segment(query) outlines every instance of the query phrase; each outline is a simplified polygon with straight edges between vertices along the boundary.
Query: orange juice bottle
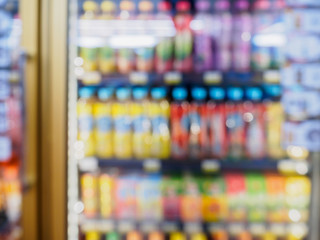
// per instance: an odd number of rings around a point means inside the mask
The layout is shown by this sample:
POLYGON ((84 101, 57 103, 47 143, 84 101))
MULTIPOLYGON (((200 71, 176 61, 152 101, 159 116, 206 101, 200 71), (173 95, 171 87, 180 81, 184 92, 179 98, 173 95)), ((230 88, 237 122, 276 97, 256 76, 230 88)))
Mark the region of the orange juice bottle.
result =
POLYGON ((81 183, 81 195, 82 201, 84 205, 84 215, 89 218, 92 218, 97 216, 98 212, 98 202, 97 181, 97 177, 92 174, 88 173, 81 175, 80 185, 81 183))

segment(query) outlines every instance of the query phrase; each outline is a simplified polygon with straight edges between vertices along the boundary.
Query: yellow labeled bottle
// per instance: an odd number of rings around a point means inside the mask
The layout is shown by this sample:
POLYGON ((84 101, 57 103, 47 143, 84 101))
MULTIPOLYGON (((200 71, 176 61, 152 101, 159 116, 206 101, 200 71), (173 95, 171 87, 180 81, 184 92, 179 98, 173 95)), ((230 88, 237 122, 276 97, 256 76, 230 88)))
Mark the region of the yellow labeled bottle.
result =
POLYGON ((113 136, 114 152, 115 157, 119 159, 125 159, 132 158, 132 133, 130 113, 130 104, 131 106, 130 97, 130 89, 126 88, 119 88, 116 92, 117 102, 114 103, 112 107, 112 113, 114 125, 114 132, 113 136))
POLYGON ((113 215, 113 200, 114 194, 113 196, 114 190, 114 181, 112 177, 108 174, 101 174, 99 178, 100 198, 100 214, 102 218, 110 219, 113 215))
POLYGON ((170 105, 166 98, 166 93, 167 95, 166 89, 161 87, 156 87, 158 88, 153 88, 151 92, 152 100, 149 106, 149 113, 151 121, 152 128, 151 141, 151 157, 162 159, 168 159, 170 156, 170 136, 169 125, 170 105))
POLYGON ((94 133, 93 129, 94 125, 93 116, 93 105, 94 99, 93 101, 94 90, 88 87, 84 87, 79 90, 79 99, 77 103, 78 128, 78 140, 82 143, 84 154, 85 157, 92 156, 95 154, 95 148, 94 133))
POLYGON ((98 92, 98 101, 94 102, 93 109, 95 124, 95 139, 96 155, 100 158, 109 158, 113 157, 113 153, 112 122, 112 103, 111 98, 113 93, 113 89, 109 88, 101 88, 98 92))

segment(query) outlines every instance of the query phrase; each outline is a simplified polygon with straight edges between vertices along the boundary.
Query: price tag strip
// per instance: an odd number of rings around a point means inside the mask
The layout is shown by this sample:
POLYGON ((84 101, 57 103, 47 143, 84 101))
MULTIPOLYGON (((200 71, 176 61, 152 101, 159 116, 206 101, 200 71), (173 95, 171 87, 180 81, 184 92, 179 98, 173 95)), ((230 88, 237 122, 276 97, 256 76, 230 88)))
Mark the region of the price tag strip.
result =
POLYGON ((181 83, 182 81, 182 74, 179 72, 169 72, 165 74, 164 75, 164 82, 169 85, 177 85, 181 83))
POLYGON ((144 72, 132 72, 129 77, 129 80, 131 84, 139 85, 143 85, 147 84, 148 80, 148 74, 144 72))
POLYGON ((203 80, 205 84, 210 85, 218 84, 222 82, 222 73, 217 71, 207 71, 209 72, 205 72, 203 76, 203 80))
POLYGON ((98 160, 96 158, 92 157, 87 157, 89 158, 84 158, 79 160, 78 164, 79 166, 79 170, 85 172, 93 172, 99 169, 98 160))

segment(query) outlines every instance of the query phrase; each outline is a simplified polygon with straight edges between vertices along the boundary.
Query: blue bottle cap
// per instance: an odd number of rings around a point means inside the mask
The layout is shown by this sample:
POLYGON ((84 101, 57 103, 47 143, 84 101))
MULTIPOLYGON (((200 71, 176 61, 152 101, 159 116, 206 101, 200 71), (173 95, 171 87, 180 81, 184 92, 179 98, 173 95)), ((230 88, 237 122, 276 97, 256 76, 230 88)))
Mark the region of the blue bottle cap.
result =
POLYGON ((152 98, 157 99, 161 99, 165 98, 167 93, 166 88, 162 87, 155 87, 157 88, 153 88, 151 91, 151 94, 152 98))
POLYGON ((242 100, 244 94, 242 89, 238 87, 233 87, 235 88, 229 88, 227 94, 228 94, 228 98, 229 98, 234 101, 238 101, 242 100))
POLYGON ((134 99, 136 100, 140 100, 145 98, 148 94, 148 89, 144 87, 136 87, 138 88, 134 88, 132 92, 133 96, 134 99))
POLYGON ((265 90, 267 94, 271 97, 280 97, 282 93, 282 90, 280 85, 269 85, 265 87, 265 90))
POLYGON ((225 90, 223 88, 217 87, 212 87, 214 88, 210 88, 209 93, 211 98, 215 100, 223 100, 225 97, 225 90))
POLYGON ((186 99, 188 94, 186 89, 182 87, 176 87, 178 88, 174 88, 172 94, 174 99, 177 100, 184 100, 186 99))
POLYGON ((191 93, 193 98, 196 100, 204 100, 207 96, 207 90, 206 92, 205 88, 200 87, 196 87, 194 88, 193 88, 191 93))
POLYGON ((130 95, 130 89, 128 88, 122 88, 124 87, 117 89, 116 93, 117 99, 121 100, 125 100, 129 99, 130 95))
POLYGON ((110 99, 113 93, 113 89, 111 88, 102 88, 98 90, 98 96, 100 100, 106 100, 110 99))
POLYGON ((262 90, 256 87, 251 87, 246 90, 246 95, 249 100, 256 101, 260 101, 262 98, 262 94, 263 96, 262 90))
POLYGON ((94 94, 94 89, 89 87, 83 87, 79 89, 79 96, 80 98, 84 98, 86 99, 91 98, 94 94))

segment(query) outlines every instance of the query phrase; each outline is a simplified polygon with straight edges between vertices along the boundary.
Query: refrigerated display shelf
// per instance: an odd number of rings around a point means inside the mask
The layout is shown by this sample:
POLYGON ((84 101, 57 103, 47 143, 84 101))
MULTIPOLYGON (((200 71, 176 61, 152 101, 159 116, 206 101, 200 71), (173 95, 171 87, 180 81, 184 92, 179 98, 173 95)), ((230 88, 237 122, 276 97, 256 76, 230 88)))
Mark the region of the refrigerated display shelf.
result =
POLYGON ((119 74, 102 75, 100 72, 83 72, 79 67, 77 72, 79 72, 78 77, 80 85, 109 86, 114 86, 141 85, 150 85, 154 86, 161 85, 205 85, 209 86, 213 85, 226 86, 262 86, 265 84, 274 84, 279 85, 280 79, 280 71, 276 70, 271 70, 260 72, 247 72, 243 73, 233 72, 228 72, 224 73, 217 71, 210 71, 202 73, 182 73, 174 71, 163 74, 152 73, 136 72, 127 75, 119 74))
POLYGON ((91 157, 93 158, 84 158, 79 161, 79 169, 82 171, 94 171, 101 168, 116 168, 134 170, 138 170, 148 172, 173 172, 188 171, 197 173, 201 172, 208 173, 214 173, 226 171, 269 171, 295 175, 308 175, 310 169, 310 165, 307 161, 285 160, 258 159, 254 160, 236 160, 238 161, 209 159, 199 160, 173 160, 169 159, 165 160, 153 159, 145 159, 141 160, 133 159, 126 160, 118 159, 104 159, 91 157))
POLYGON ((259 222, 255 223, 233 222, 224 223, 218 222, 204 223, 206 222, 193 222, 171 221, 162 221, 158 222, 154 221, 113 220, 107 219, 96 219, 80 218, 80 226, 83 232, 95 231, 102 232, 119 231, 117 232, 125 233, 134 230, 138 230, 142 232, 147 233, 154 231, 162 231, 166 233, 178 231, 183 231, 187 233, 208 232, 213 232, 219 230, 225 230, 229 232, 238 233, 243 231, 247 231, 258 234, 267 232, 268 231, 275 233, 279 233, 286 234, 293 231, 293 229, 300 229, 306 235, 308 231, 308 226, 304 223, 277 223, 259 222))

